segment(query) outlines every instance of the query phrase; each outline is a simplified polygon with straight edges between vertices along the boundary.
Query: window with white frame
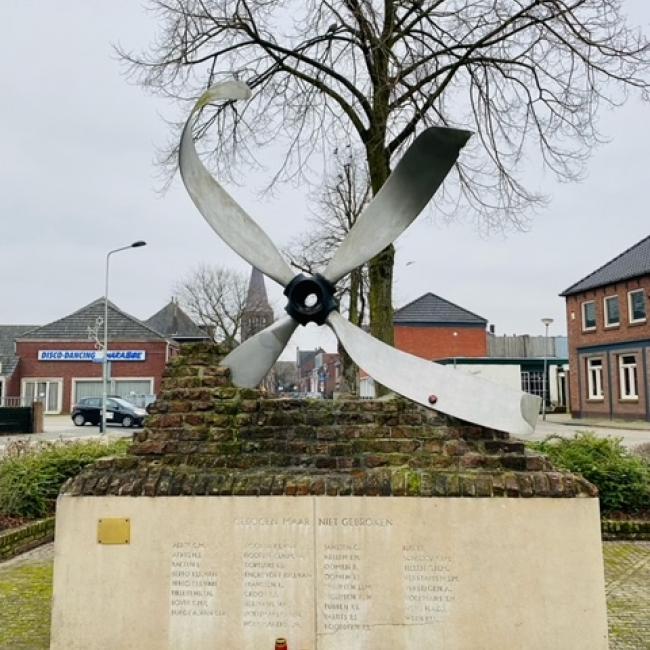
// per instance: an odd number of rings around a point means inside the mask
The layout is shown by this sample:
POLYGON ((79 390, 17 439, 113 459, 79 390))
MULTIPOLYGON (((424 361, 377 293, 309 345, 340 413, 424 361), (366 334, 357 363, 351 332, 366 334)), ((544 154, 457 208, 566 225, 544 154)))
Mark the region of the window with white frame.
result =
POLYGON ((46 379, 34 378, 32 379, 23 379, 21 383, 21 401, 23 406, 29 406, 35 401, 43 402, 45 414, 60 414, 62 407, 62 397, 63 379, 46 379))
POLYGON ((596 306, 594 301, 590 301, 582 303, 582 321, 583 331, 587 331, 596 329, 596 306))
POLYGON ((605 327, 614 327, 620 325, 620 309, 618 296, 611 296, 604 298, 605 327))
POLYGON ((628 292, 629 323, 642 322, 646 322, 646 306, 645 291, 642 289, 641 289, 628 292))
POLYGON ((589 358, 587 361, 587 369, 588 399, 599 400, 603 399, 603 362, 602 358, 589 358))
POLYGON ((637 380, 637 364, 635 355, 619 355, 619 371, 620 397, 622 400, 629 399, 638 399, 637 380))

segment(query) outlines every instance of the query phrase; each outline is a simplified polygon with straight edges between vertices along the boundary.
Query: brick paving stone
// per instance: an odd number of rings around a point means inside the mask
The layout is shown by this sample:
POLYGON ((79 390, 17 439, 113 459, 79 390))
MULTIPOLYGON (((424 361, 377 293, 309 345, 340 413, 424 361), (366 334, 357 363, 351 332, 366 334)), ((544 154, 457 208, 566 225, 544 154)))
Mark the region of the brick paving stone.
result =
POLYGON ((608 612, 610 650, 650 650, 650 542, 618 541, 620 542, 604 542, 603 549, 605 564, 606 591, 608 612))

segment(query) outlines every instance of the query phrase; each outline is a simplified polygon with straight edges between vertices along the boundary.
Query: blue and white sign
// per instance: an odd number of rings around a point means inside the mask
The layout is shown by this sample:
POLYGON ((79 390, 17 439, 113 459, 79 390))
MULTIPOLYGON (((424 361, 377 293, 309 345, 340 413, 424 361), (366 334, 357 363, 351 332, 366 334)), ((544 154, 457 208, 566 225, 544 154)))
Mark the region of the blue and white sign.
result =
MULTIPOLYGON (((38 353, 38 361, 87 361, 91 362, 102 359, 103 355, 102 351, 92 350, 40 350, 38 353)), ((142 350, 109 350, 108 355, 108 361, 113 362, 143 362, 146 358, 146 351, 142 350)))

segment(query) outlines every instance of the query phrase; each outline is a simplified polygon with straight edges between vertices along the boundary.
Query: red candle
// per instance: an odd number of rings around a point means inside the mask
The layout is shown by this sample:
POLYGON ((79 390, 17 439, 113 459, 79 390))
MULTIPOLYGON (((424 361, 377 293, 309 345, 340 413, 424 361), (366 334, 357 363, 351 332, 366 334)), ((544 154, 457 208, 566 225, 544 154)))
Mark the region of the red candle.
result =
POLYGON ((288 650, 288 647, 287 642, 285 638, 277 638, 275 642, 275 650, 288 650))

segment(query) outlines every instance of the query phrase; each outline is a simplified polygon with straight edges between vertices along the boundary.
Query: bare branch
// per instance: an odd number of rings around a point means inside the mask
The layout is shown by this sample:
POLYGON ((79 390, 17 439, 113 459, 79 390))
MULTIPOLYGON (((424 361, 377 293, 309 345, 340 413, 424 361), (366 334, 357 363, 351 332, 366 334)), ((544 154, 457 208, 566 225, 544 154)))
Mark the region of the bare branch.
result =
POLYGON ((236 345, 247 294, 247 281, 243 274, 222 267, 201 265, 178 283, 175 292, 179 302, 198 323, 213 333, 215 340, 224 342, 232 348, 236 345))

